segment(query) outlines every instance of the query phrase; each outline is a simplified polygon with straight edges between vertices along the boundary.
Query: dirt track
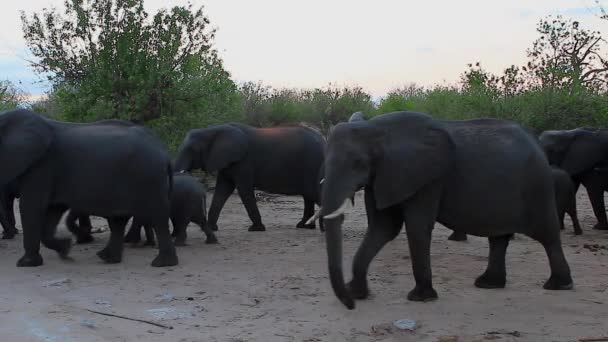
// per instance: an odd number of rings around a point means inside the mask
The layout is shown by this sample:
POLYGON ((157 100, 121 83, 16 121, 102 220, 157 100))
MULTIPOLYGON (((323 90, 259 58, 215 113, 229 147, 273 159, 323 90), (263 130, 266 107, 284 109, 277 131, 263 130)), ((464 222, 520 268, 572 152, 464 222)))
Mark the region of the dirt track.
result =
MULTIPOLYGON (((507 259, 508 284, 504 290, 483 290, 473 287, 473 280, 485 269, 488 249, 486 239, 474 237, 463 243, 447 241, 448 230, 438 225, 434 232, 432 260, 435 287, 439 294, 438 301, 427 303, 408 302, 405 295, 414 285, 405 233, 389 244, 372 264, 370 275, 371 300, 357 302, 357 309, 349 312, 334 297, 328 281, 323 237, 319 232, 294 228, 301 215, 303 203, 298 197, 274 197, 258 203, 268 230, 263 233, 246 231, 250 223, 238 196, 232 196, 222 214, 218 236, 220 245, 205 245, 203 233, 192 225, 189 230, 189 246, 179 248, 180 266, 160 269, 148 266, 157 251, 150 248, 126 247, 122 264, 104 265, 95 254, 105 243, 109 233, 96 234, 94 245, 76 245, 71 254, 75 262, 61 261, 53 252, 43 249, 44 265, 37 268, 18 268, 14 265, 22 253, 21 234, 14 241, 0 241, 0 341, 9 341, 404 341, 576 341, 580 338, 608 336, 608 250, 590 251, 584 244, 608 245, 608 232, 592 231, 593 217, 586 195, 581 191, 578 195, 579 216, 584 230, 584 236, 573 236, 570 221, 566 219, 566 231, 562 234, 565 252, 573 272, 575 291, 543 291, 542 286, 549 273, 547 258, 540 244, 519 235, 510 243, 507 259), (85 310, 89 309, 159 322, 174 327, 170 330, 142 323, 99 315, 85 310), (418 326, 415 332, 402 332, 392 327, 392 320, 416 319, 418 326)), ((365 215, 360 193, 355 208, 348 216, 345 225, 345 268, 349 271, 352 256, 365 230, 365 215)), ((93 225, 98 228, 107 226, 105 220, 95 219, 93 225)))

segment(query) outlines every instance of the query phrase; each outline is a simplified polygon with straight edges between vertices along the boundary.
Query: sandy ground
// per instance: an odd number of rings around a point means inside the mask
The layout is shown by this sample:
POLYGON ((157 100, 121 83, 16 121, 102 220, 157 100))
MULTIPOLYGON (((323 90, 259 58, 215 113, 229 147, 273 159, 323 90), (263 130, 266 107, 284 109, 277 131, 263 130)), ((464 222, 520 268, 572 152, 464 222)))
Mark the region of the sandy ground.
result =
MULTIPOLYGON (((385 248, 372 264, 370 274, 371 299, 357 302, 357 309, 349 312, 334 298, 327 276, 324 239, 320 232, 293 228, 301 216, 303 201, 296 197, 270 197, 258 202, 267 228, 266 232, 246 232, 250 223, 239 198, 233 195, 222 213, 218 235, 220 245, 204 245, 204 235, 194 226, 190 227, 189 246, 179 248, 180 266, 160 269, 149 266, 157 250, 150 248, 126 247, 122 264, 104 265, 94 254, 106 243, 108 232, 100 233, 92 245, 76 245, 72 252, 73 262, 61 261, 54 252, 43 249, 44 265, 36 268, 18 268, 14 265, 22 253, 20 234, 14 241, 0 241, 0 341, 329 341, 577 341, 581 338, 608 336, 608 249, 590 250, 585 244, 608 245, 608 233, 590 230, 594 220, 586 195, 581 190, 578 205, 584 236, 573 236, 569 218, 563 237, 564 250, 573 272, 575 291, 544 291, 541 286, 549 274, 547 258, 540 244, 521 236, 512 241, 507 255, 508 283, 504 290, 484 290, 473 287, 474 278, 485 269, 488 251, 486 239, 471 236, 467 242, 446 241, 450 231, 438 225, 435 230, 432 248, 434 283, 440 299, 429 303, 416 303, 406 300, 406 294, 414 285, 406 237, 403 233, 385 248), (87 309, 158 322, 174 328, 170 330, 143 323, 99 315, 87 309), (414 332, 399 331, 391 323, 398 319, 414 319, 418 325, 414 332)), ((360 193, 356 205, 345 223, 345 268, 349 270, 353 254, 365 231, 365 216, 360 193)), ((103 219, 95 219, 93 223, 98 229, 107 225, 103 219)))

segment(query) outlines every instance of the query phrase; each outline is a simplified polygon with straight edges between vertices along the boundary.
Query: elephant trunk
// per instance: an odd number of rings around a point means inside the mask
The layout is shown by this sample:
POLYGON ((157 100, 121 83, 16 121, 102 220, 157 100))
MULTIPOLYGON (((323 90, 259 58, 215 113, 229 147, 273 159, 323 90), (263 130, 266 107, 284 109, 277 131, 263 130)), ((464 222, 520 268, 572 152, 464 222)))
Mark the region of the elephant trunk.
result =
POLYGON ((328 260, 329 273, 331 284, 335 294, 342 303, 350 310, 355 309, 355 303, 345 285, 342 264, 342 225, 344 218, 343 214, 338 216, 338 217, 331 219, 324 220, 326 240, 326 245, 328 260))
POLYGON ((330 280, 335 294, 342 303, 350 310, 354 309, 355 305, 354 300, 345 286, 342 265, 342 226, 344 219, 344 213, 350 199, 357 189, 358 180, 353 177, 347 172, 341 172, 341 169, 331 168, 327 168, 325 175, 326 176, 322 186, 322 203, 320 211, 320 216, 324 219, 324 223, 326 238, 326 245, 330 280))

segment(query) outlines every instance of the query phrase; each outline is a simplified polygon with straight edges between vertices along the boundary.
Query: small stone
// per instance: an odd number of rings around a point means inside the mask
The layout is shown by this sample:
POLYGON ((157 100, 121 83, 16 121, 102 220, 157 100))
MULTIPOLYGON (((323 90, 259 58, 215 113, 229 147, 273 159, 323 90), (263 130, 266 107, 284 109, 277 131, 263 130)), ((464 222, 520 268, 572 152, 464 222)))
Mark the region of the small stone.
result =
POLYGON ((417 327, 416 321, 415 320, 407 319, 402 319, 394 321, 393 320, 393 325, 399 329, 402 330, 414 331, 417 327))

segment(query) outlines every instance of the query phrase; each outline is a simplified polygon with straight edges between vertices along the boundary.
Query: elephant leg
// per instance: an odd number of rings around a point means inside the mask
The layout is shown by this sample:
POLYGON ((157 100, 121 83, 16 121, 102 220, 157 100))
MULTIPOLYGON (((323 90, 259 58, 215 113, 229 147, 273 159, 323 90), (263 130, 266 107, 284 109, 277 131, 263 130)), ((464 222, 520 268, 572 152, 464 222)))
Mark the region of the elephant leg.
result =
POLYGON ((145 241, 144 246, 155 246, 156 244, 154 230, 150 225, 144 225, 144 230, 146 238, 146 243, 145 241))
POLYGON ((505 261, 506 251, 512 234, 501 236, 489 237, 489 256, 488 265, 486 271, 476 279, 475 286, 488 289, 499 288, 504 288, 506 283, 506 270, 505 261))
POLYGON ((81 244, 84 244, 89 243, 94 241, 94 239, 92 235, 92 229, 93 229, 91 221, 89 216, 87 215, 79 215, 78 218, 80 229, 83 235, 83 238, 78 240, 77 242, 81 244))
POLYGON ((66 216, 65 223, 67 228, 71 233, 77 237, 77 244, 84 244, 92 242, 94 239, 91 234, 91 224, 88 216, 84 215, 79 215, 72 210, 70 210, 66 216), (79 220, 79 224, 75 224, 77 219, 79 220), (87 217, 83 222, 82 217, 87 217))
POLYGON ((240 197, 252 222, 252 224, 249 229, 249 231, 265 231, 265 227, 262 223, 261 216, 258 209, 256 202, 253 184, 250 182, 242 182, 239 184, 237 184, 237 190, 240 197))
POLYGON ((48 208, 46 215, 42 233, 41 240, 44 246, 57 252, 62 259, 67 259, 71 247, 71 238, 64 238, 58 239, 55 235, 57 226, 67 208, 56 206, 48 208))
POLYGON ((183 218, 177 218, 173 219, 173 217, 171 220, 173 224, 174 229, 173 231, 175 239, 174 242, 175 246, 186 246, 187 232, 186 233, 188 222, 183 218))
POLYGON ((439 195, 441 188, 437 185, 429 185, 418 193, 411 199, 407 203, 405 211, 405 222, 414 276, 416 283, 415 288, 409 292, 407 298, 412 301, 429 301, 437 299, 437 294, 432 285, 432 274, 430 256, 430 251, 432 232, 436 218, 439 204, 439 195))
POLYGON ((110 237, 106 247, 97 253, 98 257, 107 263, 113 264, 116 263, 120 263, 122 259, 123 246, 124 234, 125 227, 130 217, 112 217, 107 219, 110 230, 110 237))
POLYGON ((174 245, 169 230, 169 222, 168 215, 161 215, 154 220, 153 225, 158 242, 159 252, 156 258, 152 261, 151 265, 154 267, 174 266, 178 264, 178 259, 174 245))
POLYGON ((353 278, 347 285, 348 290, 355 299, 364 299, 368 297, 369 293, 367 279, 367 275, 370 263, 377 254, 387 243, 395 238, 399 233, 403 224, 403 214, 399 209, 389 208, 380 211, 376 209, 372 194, 366 191, 365 195, 367 212, 371 219, 366 234, 353 259, 353 278))
POLYGON ((570 269, 563 252, 560 233, 557 227, 559 222, 554 222, 555 226, 551 228, 545 228, 538 224, 539 229, 532 234, 527 235, 540 242, 544 247, 549 260, 551 272, 550 278, 544 284, 544 289, 553 290, 565 290, 573 288, 573 281, 572 281, 570 269))
POLYGON ((0 202, 2 212, 0 212, 0 220, 3 227, 3 232, 2 239, 13 239, 18 232, 15 226, 15 221, 14 210, 13 205, 14 197, 6 191, 2 191, 0 194, 0 202))
POLYGON ((314 215, 314 211, 315 201, 304 198, 304 211, 302 220, 298 223, 296 227, 299 228, 315 229, 316 227, 314 222, 310 224, 307 225, 306 222, 314 215))
POLYGON ((209 210, 208 223, 209 227, 214 231, 218 230, 217 222, 219 218, 219 215, 225 203, 229 197, 233 192, 236 186, 227 176, 220 172, 217 177, 216 186, 211 205, 209 210))
POLYGON ((608 222, 605 210, 604 195, 604 189, 593 186, 587 188, 588 195, 595 215, 598 221, 594 226, 593 229, 602 230, 608 230, 608 222))
POLYGON ((138 244, 141 240, 141 231, 142 225, 134 216, 130 227, 125 237, 124 238, 124 243, 138 244))
POLYGON ((40 254, 41 231, 44 224, 44 219, 46 215, 46 211, 38 201, 27 196, 22 196, 20 202, 20 211, 22 219, 23 235, 23 246, 26 253, 17 261, 17 267, 33 267, 43 265, 43 260, 40 254))
POLYGON ((206 240, 205 243, 208 244, 217 244, 218 240, 216 236, 212 230, 210 229, 204 214, 204 212, 198 217, 193 221, 199 226, 206 236, 206 240))
MULTIPOLYGON (((577 212, 576 203, 576 199, 574 196, 569 203, 569 204, 566 211, 569 215, 571 218, 575 235, 580 235, 582 234, 582 230, 578 219, 577 212)), ((563 218, 562 221, 563 223, 563 218)))
POLYGON ((448 240, 455 241, 466 241, 467 239, 467 234, 462 232, 458 232, 454 231, 448 238, 448 240))

